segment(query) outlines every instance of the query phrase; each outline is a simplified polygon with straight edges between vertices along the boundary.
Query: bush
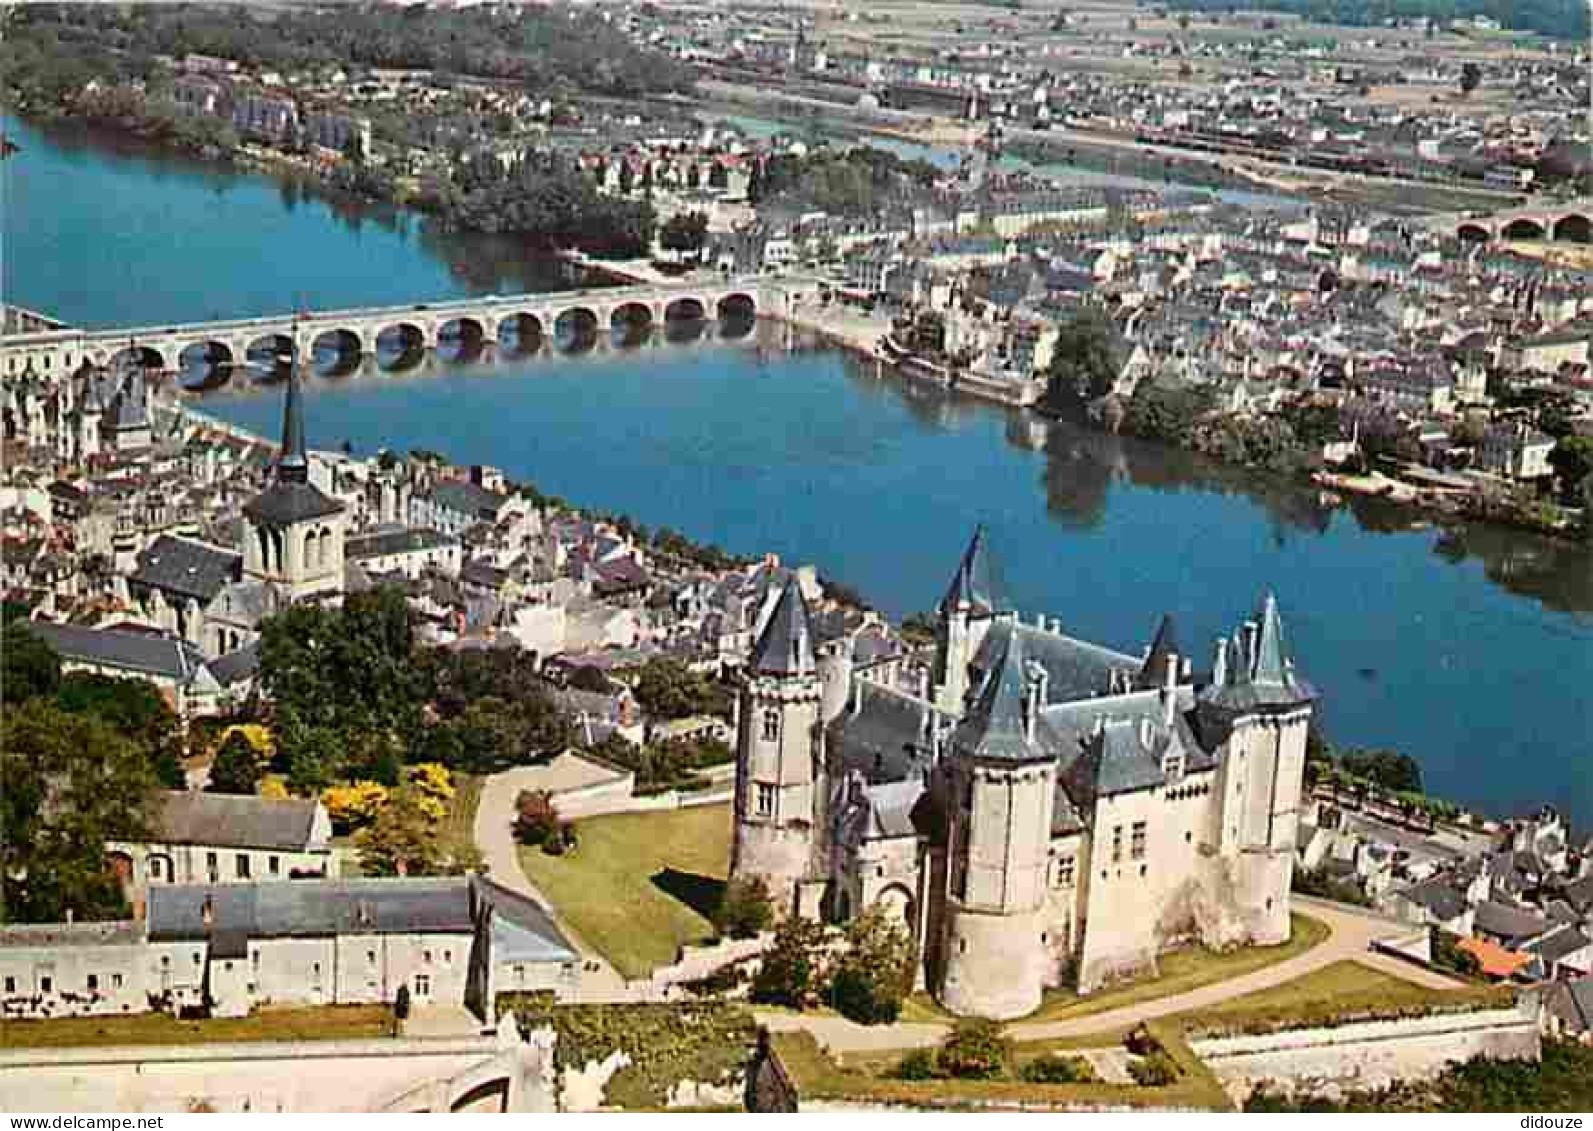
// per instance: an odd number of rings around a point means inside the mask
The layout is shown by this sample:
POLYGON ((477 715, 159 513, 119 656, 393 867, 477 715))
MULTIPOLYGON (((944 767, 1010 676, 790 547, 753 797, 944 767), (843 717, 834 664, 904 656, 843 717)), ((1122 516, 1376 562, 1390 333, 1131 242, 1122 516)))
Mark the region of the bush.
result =
POLYGON ((943 1075, 958 1079, 992 1079, 1003 1075, 1009 1058, 1010 1047, 998 1022, 982 1019, 960 1021, 940 1047, 937 1058, 937 1066, 943 1075))
POLYGON ((897 1019, 903 1002, 912 985, 915 956, 910 938, 900 924, 889 918, 877 907, 872 907, 849 923, 846 929, 847 949, 837 965, 830 991, 831 1004, 846 1018, 864 1024, 892 1023, 897 1019))
POLYGON ((773 920, 773 906, 767 886, 761 877, 733 879, 726 886, 714 916, 714 926, 721 934, 740 939, 752 938, 770 926, 773 920))
POLYGON ((1135 1056, 1144 1057, 1165 1051, 1164 1047, 1145 1024, 1141 1023, 1132 1030, 1124 1040, 1124 1044, 1128 1051, 1135 1056))
POLYGON ((1025 1064, 1019 1074, 1022 1080, 1033 1083, 1052 1084, 1085 1083, 1094 1082, 1097 1078, 1088 1062, 1078 1057, 1045 1056, 1025 1064))
POLYGON ((547 790, 522 790, 516 798, 516 817, 514 829, 516 839, 522 844, 529 846, 545 846, 550 840, 557 841, 562 852, 563 846, 559 817, 547 790))
POLYGON ((751 995, 754 1002, 800 1009, 811 1003, 820 985, 822 965, 823 929, 819 924, 793 915, 778 926, 772 945, 764 954, 761 966, 754 981, 751 995))
POLYGON ((1431 930, 1431 952, 1433 965, 1468 978, 1478 978, 1482 972, 1478 957, 1469 951, 1459 948, 1460 936, 1435 926, 1431 930))
POLYGON ((1139 1060, 1131 1061, 1128 1067, 1130 1075, 1138 1085, 1145 1087, 1157 1087, 1170 1085, 1178 1079, 1179 1073, 1176 1063, 1166 1051, 1158 1051, 1139 1060))
POLYGON ((906 1054, 893 1070, 891 1074, 895 1079, 913 1081, 934 1080, 939 1074, 935 1057, 932 1051, 927 1049, 915 1049, 906 1054))

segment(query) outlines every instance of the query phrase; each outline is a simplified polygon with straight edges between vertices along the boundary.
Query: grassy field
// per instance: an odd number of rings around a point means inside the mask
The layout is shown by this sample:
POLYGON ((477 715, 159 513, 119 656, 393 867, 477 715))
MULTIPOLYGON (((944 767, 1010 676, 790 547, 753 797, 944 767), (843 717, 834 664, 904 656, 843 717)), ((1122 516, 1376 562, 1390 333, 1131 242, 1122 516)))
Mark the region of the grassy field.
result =
POLYGON ((578 848, 564 856, 552 857, 537 849, 521 848, 520 860, 527 877, 550 900, 562 920, 628 977, 643 977, 655 967, 674 961, 682 944, 710 938, 714 933, 709 917, 719 900, 728 870, 731 841, 731 818, 729 805, 711 805, 669 812, 624 814, 582 820, 577 824, 578 848))
POLYGON ((391 1036, 393 1029, 392 1012, 383 1005, 266 1010, 241 1018, 181 1020, 160 1013, 39 1020, 8 1020, 0 1025, 0 1048, 65 1047, 352 1039, 391 1036))
POLYGON ((1049 994, 1039 1010, 1024 1021, 1057 1021, 1082 1017, 1169 996, 1250 973, 1303 954, 1328 938, 1328 926, 1298 911, 1292 915, 1291 940, 1274 947, 1249 947, 1227 953, 1217 953, 1198 947, 1175 951, 1160 958, 1158 975, 1122 984, 1085 997, 1063 992, 1049 994))

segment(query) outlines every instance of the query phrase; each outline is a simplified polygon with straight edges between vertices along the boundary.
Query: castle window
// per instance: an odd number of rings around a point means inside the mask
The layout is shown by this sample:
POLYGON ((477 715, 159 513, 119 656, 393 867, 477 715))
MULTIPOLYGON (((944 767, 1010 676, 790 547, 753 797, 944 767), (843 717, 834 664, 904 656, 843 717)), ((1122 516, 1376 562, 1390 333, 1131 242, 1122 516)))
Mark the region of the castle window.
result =
POLYGON ((776 791, 774 786, 765 784, 757 784, 756 789, 756 814, 763 817, 773 817, 775 813, 776 791))
POLYGON ((98 974, 87 974, 86 988, 90 992, 97 992, 99 984, 98 974))
POLYGON ((14 976, 7 976, 4 981, 5 993, 10 994, 15 993, 16 989, 16 980, 14 976))
POLYGON ((123 975, 118 973, 111 976, 111 984, 113 989, 121 989, 123 986, 123 975))
POLYGON ((1143 859, 1146 853, 1147 829, 1147 823, 1139 820, 1132 825, 1131 857, 1136 860, 1143 859))
POLYGON ((235 870, 237 878, 243 880, 249 879, 251 875, 250 857, 245 853, 238 853, 235 858, 235 870))
POLYGON ((1070 856, 1061 858, 1057 865, 1056 876, 1057 887, 1070 888, 1074 886, 1076 878, 1076 859, 1070 856))
POLYGON ((762 713, 762 739, 769 742, 778 741, 780 732, 780 714, 778 710, 768 709, 762 713))
POLYGON ((268 856, 268 873, 274 876, 279 874, 280 870, 280 858, 274 855, 268 856))
POLYGON ((1120 824, 1113 827, 1112 840, 1112 848, 1111 857, 1113 862, 1120 862, 1122 858, 1123 848, 1123 828, 1120 824))

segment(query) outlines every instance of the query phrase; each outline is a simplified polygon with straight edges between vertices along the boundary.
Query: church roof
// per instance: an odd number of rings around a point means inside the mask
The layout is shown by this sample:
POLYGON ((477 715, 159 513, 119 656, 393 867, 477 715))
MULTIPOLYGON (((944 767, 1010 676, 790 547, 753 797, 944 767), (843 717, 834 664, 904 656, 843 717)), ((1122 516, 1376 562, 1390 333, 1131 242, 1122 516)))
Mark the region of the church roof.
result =
POLYGON ((308 464, 298 368, 300 363, 297 352, 286 383, 282 440, 275 474, 279 481, 306 482, 308 475, 308 464))
POLYGON ((165 844, 306 851, 313 843, 318 802, 312 800, 280 799, 179 790, 160 793, 152 839, 165 844))
POLYGON ((271 525, 285 525, 340 513, 344 506, 308 482, 286 482, 278 480, 244 506, 244 514, 258 522, 271 525))
POLYGON ((811 625, 806 603, 795 576, 788 579, 779 599, 751 654, 748 668, 757 673, 780 675, 812 674, 815 670, 811 625))

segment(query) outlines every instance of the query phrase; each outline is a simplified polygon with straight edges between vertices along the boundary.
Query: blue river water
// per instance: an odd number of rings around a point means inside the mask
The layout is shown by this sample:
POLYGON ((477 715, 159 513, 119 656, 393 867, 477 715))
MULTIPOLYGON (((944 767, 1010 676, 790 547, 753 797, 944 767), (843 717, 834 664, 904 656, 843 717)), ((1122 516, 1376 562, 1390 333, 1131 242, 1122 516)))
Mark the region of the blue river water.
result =
MULTIPOLYGON (((1587 825, 1593 816, 1593 558, 1586 549, 1488 527, 1429 528, 1379 503, 1327 511, 1314 493, 1211 464, 1180 452, 1082 430, 904 383, 834 351, 774 352, 750 340, 618 350, 430 372, 314 380, 306 397, 312 444, 436 449, 461 462, 485 462, 569 499, 751 554, 772 551, 853 586, 892 616, 933 607, 975 522, 988 525, 1006 590, 1022 610, 1059 617, 1068 631, 1130 650, 1145 646, 1163 610, 1177 616, 1184 647, 1204 666, 1214 637, 1249 612, 1269 585, 1278 592, 1300 667, 1322 691, 1328 736, 1337 743, 1398 749, 1419 758, 1430 790, 1502 815, 1553 802, 1587 825)), ((110 326, 280 311, 296 300, 324 306, 400 303, 546 283, 546 266, 526 261, 509 242, 441 238, 414 218, 374 215, 256 178, 144 154, 82 135, 7 125, 23 148, 3 169, 5 297, 83 325, 110 326)), ((242 388, 207 395, 204 410, 269 435, 277 430, 280 392, 242 388)))

